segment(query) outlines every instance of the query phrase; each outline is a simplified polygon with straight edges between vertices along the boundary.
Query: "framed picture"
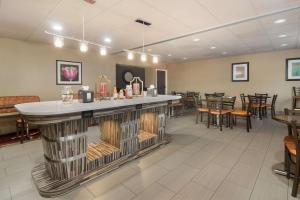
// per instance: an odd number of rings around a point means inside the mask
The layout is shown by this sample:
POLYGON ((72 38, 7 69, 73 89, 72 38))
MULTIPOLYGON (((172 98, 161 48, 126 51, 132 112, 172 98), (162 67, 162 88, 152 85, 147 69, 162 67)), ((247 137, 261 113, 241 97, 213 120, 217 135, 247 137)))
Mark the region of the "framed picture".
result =
POLYGON ((300 58, 289 58, 287 59, 286 60, 286 81, 300 81, 300 58))
POLYGON ((56 84, 59 85, 81 85, 82 83, 82 64, 81 62, 77 62, 60 60, 56 60, 56 84))
POLYGON ((248 82, 249 80, 249 62, 243 62, 241 63, 233 63, 232 66, 232 82, 248 82))

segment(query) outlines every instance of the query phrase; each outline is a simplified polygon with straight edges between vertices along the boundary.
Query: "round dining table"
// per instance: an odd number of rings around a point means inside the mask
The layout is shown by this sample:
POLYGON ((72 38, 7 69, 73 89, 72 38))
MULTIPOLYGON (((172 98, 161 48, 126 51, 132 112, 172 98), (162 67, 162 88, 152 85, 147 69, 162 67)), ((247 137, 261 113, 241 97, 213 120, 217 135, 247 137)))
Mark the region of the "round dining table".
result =
MULTIPOLYGON (((300 126, 300 115, 291 115, 280 114, 273 116, 272 119, 279 122, 287 125, 288 131, 288 135, 292 135, 292 129, 291 125, 292 121, 296 121, 296 124, 300 126)), ((280 163, 279 163, 273 166, 273 172, 277 174, 286 176, 287 174, 287 173, 284 167, 284 162, 280 163)))

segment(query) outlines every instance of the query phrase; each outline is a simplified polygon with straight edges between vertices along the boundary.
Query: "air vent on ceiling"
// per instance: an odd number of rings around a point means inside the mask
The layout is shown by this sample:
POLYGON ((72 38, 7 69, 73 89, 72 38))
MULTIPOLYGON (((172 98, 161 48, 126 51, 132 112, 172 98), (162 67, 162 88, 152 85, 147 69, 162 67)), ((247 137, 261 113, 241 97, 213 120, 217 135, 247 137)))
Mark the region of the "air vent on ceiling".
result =
POLYGON ((96 3, 96 0, 83 0, 86 2, 90 4, 92 4, 96 3))
POLYGON ((151 24, 150 22, 145 21, 141 19, 136 19, 135 22, 148 26, 152 25, 151 24))

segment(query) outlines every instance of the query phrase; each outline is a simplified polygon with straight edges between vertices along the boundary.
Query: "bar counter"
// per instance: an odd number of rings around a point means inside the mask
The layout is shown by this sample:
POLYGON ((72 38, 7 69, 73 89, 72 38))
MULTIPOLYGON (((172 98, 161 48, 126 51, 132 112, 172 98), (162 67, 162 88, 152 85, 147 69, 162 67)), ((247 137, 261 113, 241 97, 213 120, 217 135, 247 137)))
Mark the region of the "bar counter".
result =
POLYGON ((48 197, 56 197, 67 193, 84 183, 115 169, 123 164, 139 157, 168 142, 166 135, 165 137, 166 116, 168 109, 168 104, 181 98, 180 96, 160 95, 156 97, 143 97, 131 99, 119 100, 106 100, 90 103, 83 103, 75 102, 68 104, 58 101, 54 101, 42 102, 19 104, 15 106, 18 111, 29 123, 38 125, 41 132, 42 141, 44 153, 44 162, 34 167, 32 171, 32 176, 35 184, 41 196, 48 197), (88 134, 88 128, 94 125, 100 126, 99 140, 92 143, 88 144, 87 140, 88 134))

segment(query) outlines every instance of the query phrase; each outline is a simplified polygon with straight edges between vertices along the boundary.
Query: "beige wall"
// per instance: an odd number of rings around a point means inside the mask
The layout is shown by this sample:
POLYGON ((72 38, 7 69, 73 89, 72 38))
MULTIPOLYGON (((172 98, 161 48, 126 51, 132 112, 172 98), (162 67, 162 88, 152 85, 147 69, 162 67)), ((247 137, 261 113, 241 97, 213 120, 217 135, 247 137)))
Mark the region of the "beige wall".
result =
POLYGON ((300 49, 295 49, 293 50, 281 51, 262 53, 220 58, 216 59, 201 60, 183 63, 173 64, 168 64, 167 67, 168 71, 169 91, 175 90, 178 91, 182 91, 193 90, 201 92, 202 96, 207 92, 224 92, 228 95, 233 96, 239 96, 240 93, 251 94, 258 92, 266 92, 271 95, 277 93, 278 95, 277 110, 281 110, 285 107, 291 107, 291 102, 292 86, 300 86, 300 82, 294 81, 285 81, 285 59, 287 58, 300 57, 300 49), (231 64, 238 62, 250 62, 250 82, 231 82, 231 64))
MULTIPOLYGON (((135 62, 127 61, 126 56, 108 56, 102 57, 95 51, 90 51, 85 54, 81 53, 78 49, 70 49, 64 48, 60 49, 56 48, 51 45, 37 43, 25 42, 24 41, 0 38, 0 96, 15 95, 39 95, 42 100, 52 100, 59 99, 62 86, 56 85, 56 60, 62 60, 81 61, 83 64, 83 70, 82 75, 83 85, 89 85, 93 89, 98 76, 101 74, 106 74, 111 79, 113 84, 115 84, 115 66, 117 63, 122 64, 126 64, 140 66, 151 66, 148 64, 144 64, 137 59, 135 62)), ((151 74, 146 74, 146 78, 147 85, 154 81, 151 73, 154 68, 149 68, 145 71, 151 74)), ((75 92, 81 86, 73 86, 75 92)))

